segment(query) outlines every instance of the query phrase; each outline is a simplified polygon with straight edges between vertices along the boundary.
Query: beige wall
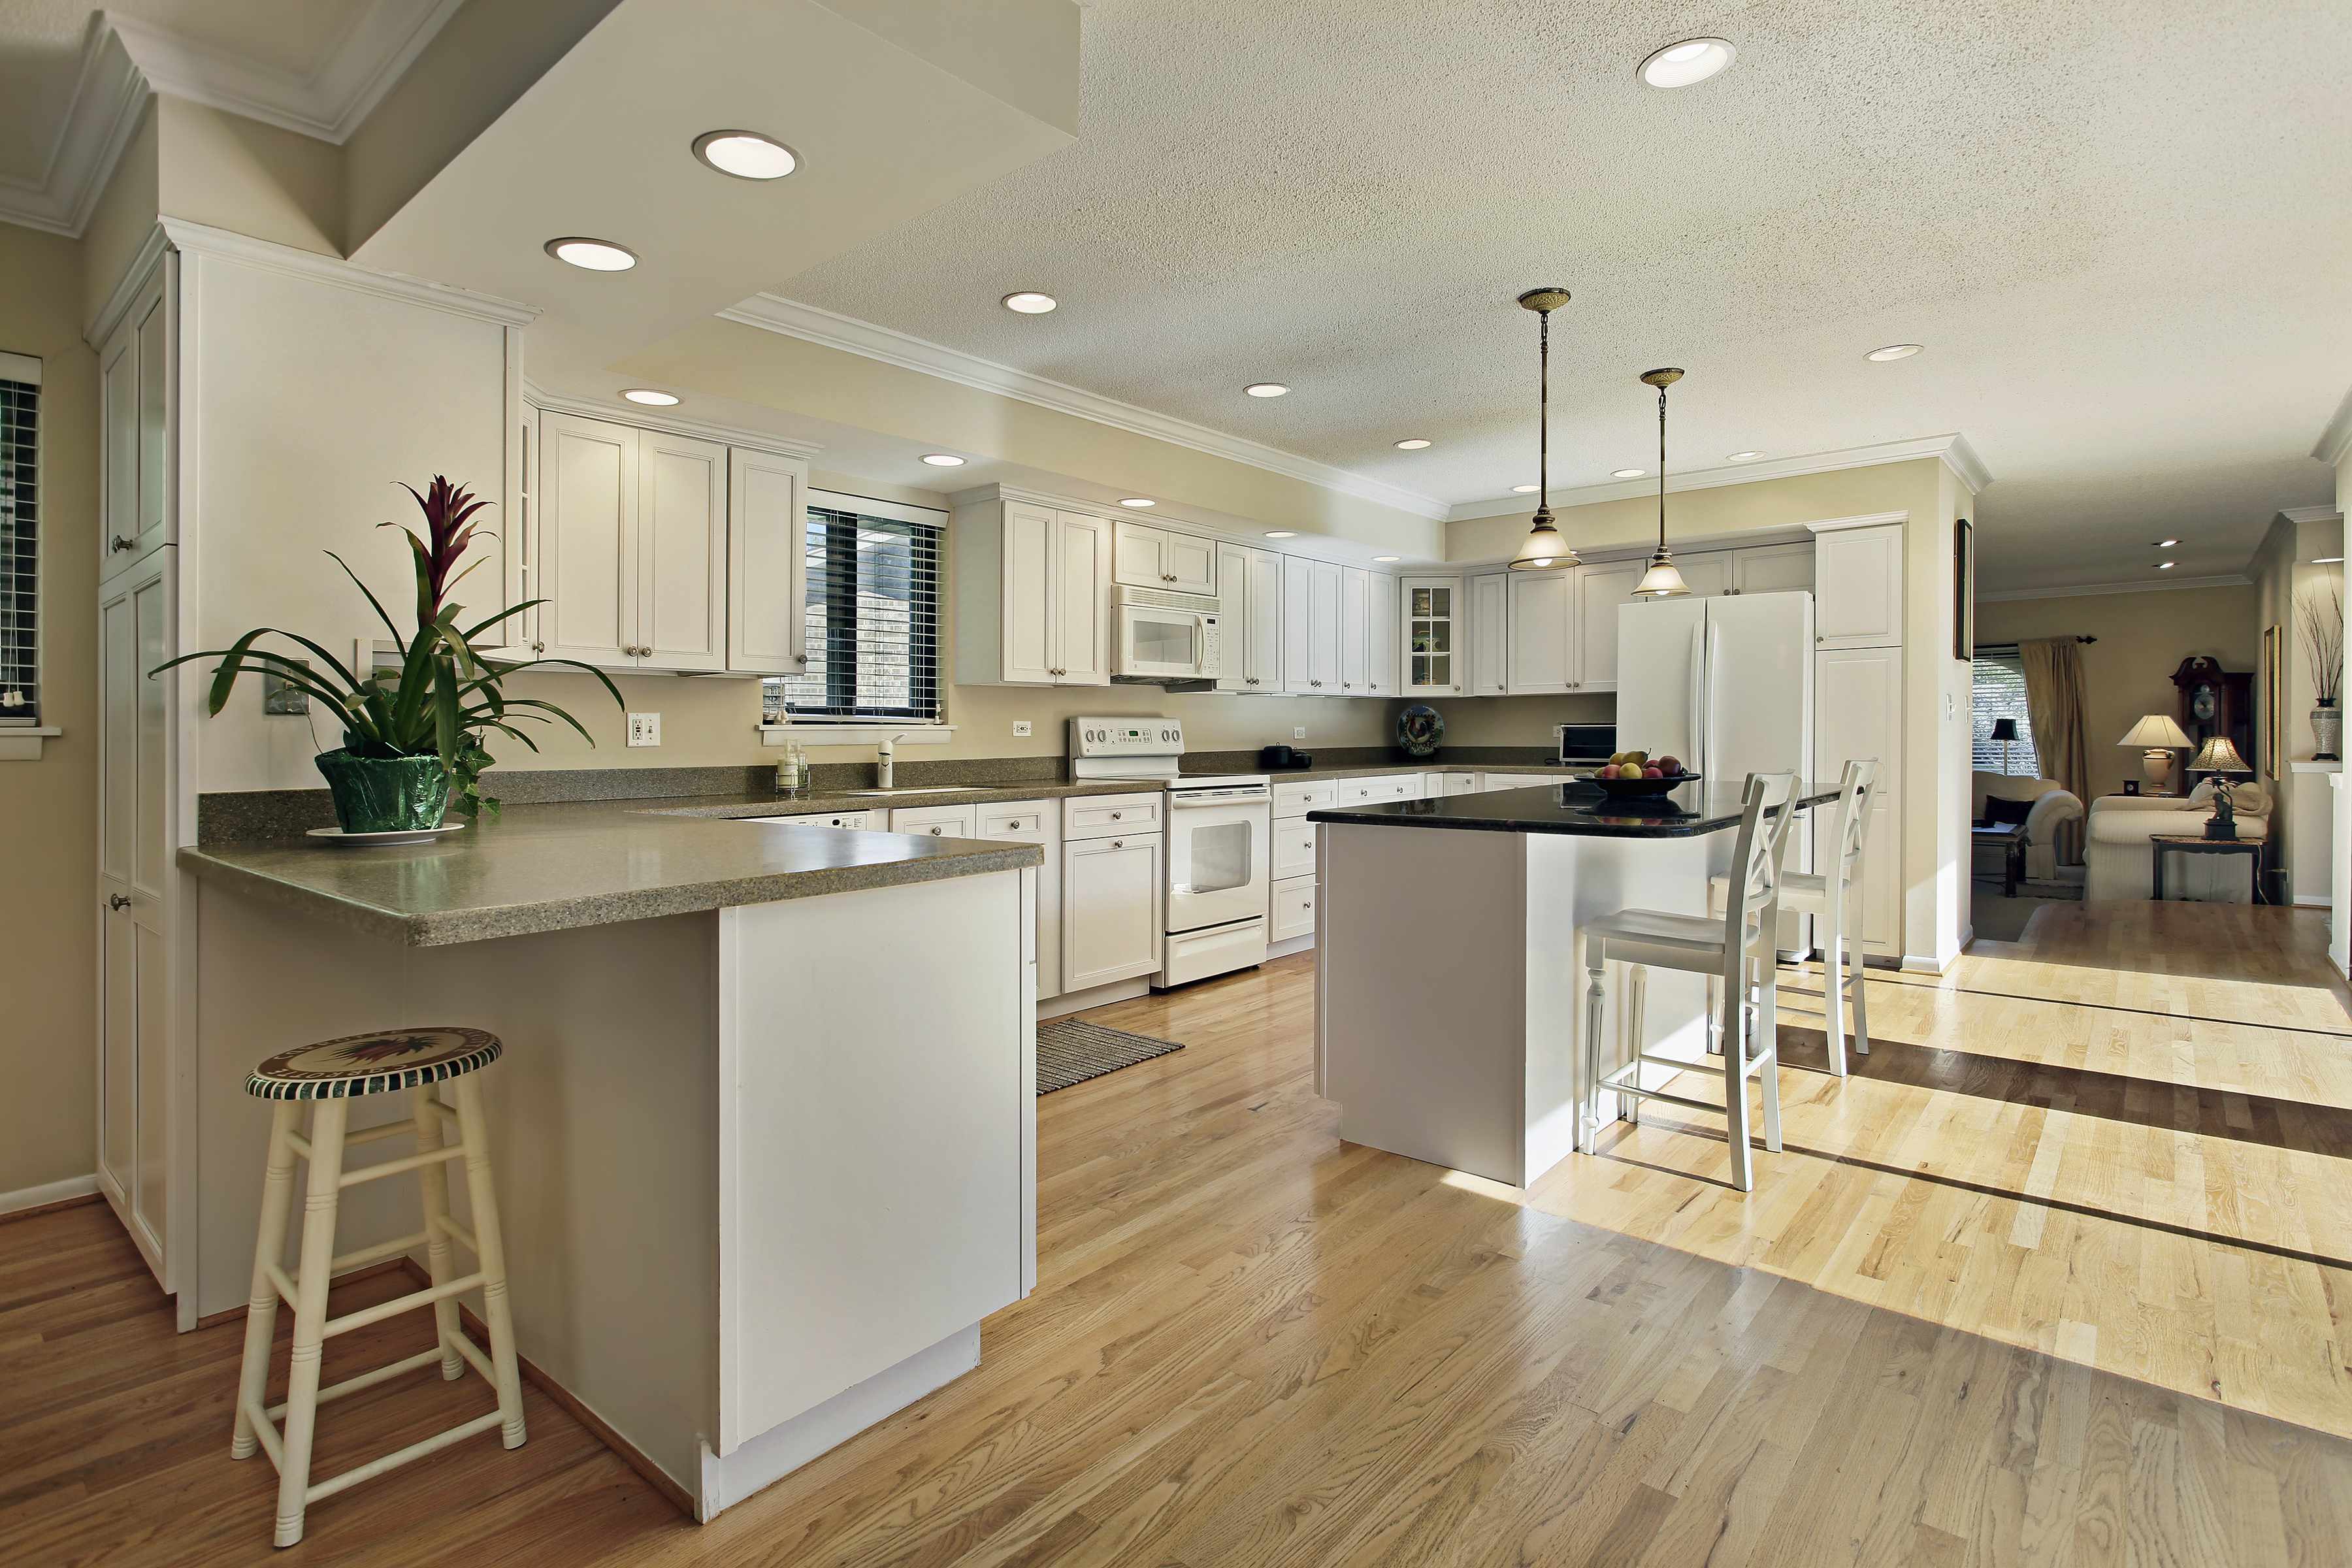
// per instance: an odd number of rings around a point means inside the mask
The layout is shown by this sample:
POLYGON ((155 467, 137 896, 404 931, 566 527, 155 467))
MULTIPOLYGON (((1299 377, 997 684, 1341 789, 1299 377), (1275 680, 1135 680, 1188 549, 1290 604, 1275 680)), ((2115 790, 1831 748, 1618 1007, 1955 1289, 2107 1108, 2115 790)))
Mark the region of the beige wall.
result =
POLYGON ((2260 639, 2256 588, 2249 585, 1988 602, 1978 605, 1977 641, 1986 645, 2055 636, 2089 635, 2100 640, 2082 648, 2087 710, 2087 742, 2094 794, 2116 793, 2126 778, 2143 778, 2139 749, 2116 744, 2142 716, 2157 712, 2178 720, 2178 691, 2170 678, 2182 660, 2193 655, 2215 656, 2229 671, 2253 670, 2259 666, 2260 639))
POLYGON ((163 214, 308 251, 341 257, 344 221, 343 153, 331 143, 179 99, 157 96, 159 206, 163 214))
MULTIPOLYGON (((1675 492, 1667 496, 1668 541, 1679 548, 1683 541, 1774 529, 1786 530, 1809 522, 1909 509, 1916 515, 1933 507, 1940 460, 1931 458, 1675 492)), ((1569 544, 1582 550, 1649 543, 1656 537, 1657 501, 1654 496, 1560 508, 1554 512, 1557 525, 1569 544)), ((1514 554, 1531 528, 1532 508, 1526 512, 1447 523, 1445 558, 1450 561, 1497 561, 1514 554)))
POLYGON ((80 297, 76 307, 76 324, 86 326, 117 282, 122 279, 153 229, 159 208, 158 105, 152 98, 94 208, 79 246, 80 297))
POLYGON ((8 956, 8 1019, 0 1044, 0 1195, 92 1174, 96 958, 95 851, 98 736, 95 672, 98 536, 98 397, 95 356, 81 342, 83 246, 73 241, 0 223, 0 350, 43 360, 41 597, 44 720, 66 731, 46 742, 39 762, 0 762, 0 816, 9 824, 5 895, 0 898, 0 951, 8 956))

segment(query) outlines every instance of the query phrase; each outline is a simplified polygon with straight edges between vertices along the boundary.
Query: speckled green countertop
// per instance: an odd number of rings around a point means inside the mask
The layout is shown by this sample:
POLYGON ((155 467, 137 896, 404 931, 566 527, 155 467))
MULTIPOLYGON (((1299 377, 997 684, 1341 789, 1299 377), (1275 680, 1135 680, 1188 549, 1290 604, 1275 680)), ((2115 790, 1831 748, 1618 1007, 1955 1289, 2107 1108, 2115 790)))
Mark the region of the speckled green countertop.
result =
MULTIPOLYGON (((182 848, 178 863, 189 874, 375 937, 409 946, 436 946, 1041 866, 1044 852, 1035 846, 842 831, 827 827, 709 819, 777 813, 783 802, 748 797, 695 800, 684 812, 673 800, 521 805, 432 844, 382 847, 336 847, 300 837, 182 848)), ((827 805, 795 801, 787 809, 839 810, 852 796, 827 805)), ((981 792, 1010 798, 1037 798, 1035 786, 1024 792, 981 792)))

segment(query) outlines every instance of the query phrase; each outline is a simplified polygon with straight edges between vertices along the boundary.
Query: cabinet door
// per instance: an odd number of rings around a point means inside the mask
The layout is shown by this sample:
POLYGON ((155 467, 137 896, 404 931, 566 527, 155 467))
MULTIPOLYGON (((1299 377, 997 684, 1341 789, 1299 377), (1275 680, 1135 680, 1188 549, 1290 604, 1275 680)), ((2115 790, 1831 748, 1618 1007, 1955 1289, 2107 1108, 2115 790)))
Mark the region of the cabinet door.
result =
POLYGON ((1061 994, 1061 860, 1058 803, 1031 801, 978 806, 977 837, 986 840, 1032 844, 1043 848, 1045 858, 1036 876, 1035 935, 1036 997, 1043 999, 1061 994))
POLYGON ((1055 557, 1059 523, 1056 512, 1024 502, 1003 502, 1002 612, 1003 621, 1003 680, 1009 683, 1053 684, 1057 668, 1056 607, 1059 602, 1055 557))
POLYGON ((1316 925, 1318 883, 1313 875, 1276 882, 1271 889, 1268 941, 1280 942, 1314 935, 1316 925))
POLYGON ((978 837, 978 815, 981 808, 975 803, 954 805, 897 808, 890 815, 890 831, 912 836, 934 837, 971 838, 978 837))
POLYGON ((1164 556, 1165 533, 1160 528, 1121 519, 1115 527, 1113 581, 1118 584, 1164 590, 1170 587, 1164 556))
POLYGON ((1360 696, 1369 692, 1370 583, 1371 574, 1362 568, 1344 567, 1340 569, 1339 650, 1339 689, 1343 695, 1360 696))
POLYGON ((1619 610, 1633 601, 1632 591, 1647 567, 1644 562, 1585 564, 1576 571, 1576 668, 1572 678, 1581 690, 1615 690, 1617 684, 1619 610))
POLYGON ((634 665, 637 638, 637 584, 636 513, 639 503, 638 447, 635 429, 551 412, 541 423, 539 531, 540 590, 546 602, 538 608, 539 652, 607 666, 634 665))
POLYGON ((104 450, 101 469, 102 489, 101 574, 110 574, 131 564, 138 544, 139 366, 136 338, 127 323, 107 343, 101 361, 102 422, 104 450))
POLYGON ((171 363, 169 339, 172 312, 164 283, 165 268, 159 265, 155 278, 134 308, 138 376, 138 485, 135 517, 138 558, 143 558, 165 542, 168 498, 168 380, 171 363))
POLYGON ((1275 822, 1273 829, 1269 877, 1276 880, 1300 876, 1311 876, 1317 871, 1320 826, 1301 817, 1275 822))
POLYGON ((1305 694, 1313 690, 1312 663, 1313 577, 1314 563, 1300 557, 1285 556, 1281 558, 1281 684, 1284 691, 1305 694))
POLYGON ((1401 584, 1406 670, 1403 696, 1444 696, 1463 693, 1461 625, 1463 581, 1460 577, 1407 576, 1401 584))
POLYGON ((167 541, 168 504, 170 335, 173 318, 168 285, 173 263, 168 256, 159 261, 101 352, 102 510, 104 523, 100 542, 102 577, 138 564, 167 541))
POLYGON ((1213 541, 1186 534, 1169 532, 1162 535, 1161 559, 1167 576, 1166 588, 1171 592, 1215 596, 1220 591, 1219 555, 1213 541))
POLYGON ((1155 972, 1159 968, 1161 837, 1153 834, 1067 841, 1063 847, 1063 990, 1076 991, 1155 972))
MULTIPOLYGON (((1903 649, 1894 647, 1823 651, 1815 656, 1815 752, 1811 763, 1815 778, 1835 782, 1849 759, 1876 758, 1881 763, 1877 801, 1864 849, 1864 952, 1886 957, 1899 954, 1901 931, 1902 710, 1903 649)), ((1827 838, 1830 813, 1817 812, 1817 843, 1827 838)))
POLYGON ((1317 695, 1340 695, 1340 633, 1343 569, 1334 563, 1311 562, 1308 669, 1310 689, 1317 695))
POLYGON ((1720 596, 1729 592, 1731 585, 1731 552, 1702 552, 1676 556, 1676 564, 1694 597, 1720 596))
POLYGON ((638 431, 640 500, 638 518, 638 665, 648 668, 709 671, 726 668, 728 450, 723 445, 652 431, 638 431))
POLYGON ((1220 672, 1214 683, 1218 690, 1244 692, 1258 689, 1248 678, 1258 673, 1254 645, 1258 626, 1249 577, 1249 551, 1238 545, 1220 544, 1217 548, 1219 574, 1225 589, 1221 598, 1222 631, 1220 672))
POLYGON ((1056 511, 1055 517, 1053 573, 1054 580, 1055 683, 1064 685, 1109 685, 1108 597, 1111 580, 1112 531, 1107 521, 1080 513, 1056 511))
POLYGON ((1790 543, 1744 548, 1731 551, 1732 592, 1739 594, 1813 590, 1815 548, 1811 541, 1790 543))
POLYGON ((1248 639, 1250 664, 1245 672, 1245 689, 1254 692, 1275 692, 1284 689, 1284 558, 1271 551, 1253 550, 1246 552, 1248 639))
POLYGON ((1821 647, 1891 646, 1902 643, 1903 524, 1890 524, 1826 531, 1815 539, 1816 643, 1821 647))
POLYGON ((1508 574, 1498 573, 1471 578, 1466 584, 1469 615, 1467 668, 1469 694, 1477 696, 1502 695, 1508 690, 1507 652, 1508 643, 1508 574))
POLYGON ((791 676, 804 671, 806 523, 801 494, 803 465, 798 460, 736 447, 729 453, 728 668, 731 670, 791 676))
POLYGON ((1370 574, 1367 689, 1373 697, 1394 697, 1402 683, 1402 675, 1398 649, 1401 618, 1398 580, 1386 573, 1370 574))
POLYGON ((1506 577, 1508 596, 1507 689, 1511 694, 1550 694, 1572 689, 1572 584, 1570 572, 1514 572, 1506 577))

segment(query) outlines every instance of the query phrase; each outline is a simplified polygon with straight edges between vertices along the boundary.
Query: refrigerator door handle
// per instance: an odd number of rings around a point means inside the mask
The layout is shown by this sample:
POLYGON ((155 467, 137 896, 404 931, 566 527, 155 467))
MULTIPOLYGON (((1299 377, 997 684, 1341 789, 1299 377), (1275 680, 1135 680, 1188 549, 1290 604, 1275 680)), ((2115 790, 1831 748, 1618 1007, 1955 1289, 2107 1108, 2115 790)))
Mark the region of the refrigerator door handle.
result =
POLYGON ((1715 727, 1714 695, 1718 681, 1715 665, 1719 662, 1722 628, 1710 615, 1705 624, 1706 656, 1706 700, 1703 721, 1704 726, 1701 742, 1703 752, 1711 762, 1714 755, 1713 742, 1715 727))
POLYGON ((1709 684, 1707 660, 1709 650, 1709 626, 1704 616, 1692 628, 1689 664, 1688 711, 1690 722, 1689 743, 1690 756, 1685 765, 1704 776, 1706 769, 1706 703, 1709 684))

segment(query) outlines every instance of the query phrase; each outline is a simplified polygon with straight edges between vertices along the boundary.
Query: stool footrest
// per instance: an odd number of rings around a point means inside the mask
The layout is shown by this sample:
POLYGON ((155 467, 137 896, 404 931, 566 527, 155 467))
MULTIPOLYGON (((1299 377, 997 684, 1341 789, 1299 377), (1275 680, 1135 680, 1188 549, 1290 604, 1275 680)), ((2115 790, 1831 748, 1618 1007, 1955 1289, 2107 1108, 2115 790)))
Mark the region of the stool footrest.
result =
POLYGON ((321 1331, 323 1337, 330 1338, 457 1295, 484 1284, 484 1275, 478 1271, 443 1284, 411 1293, 327 1321, 321 1331))
POLYGON ((446 1215, 436 1217, 429 1223, 438 1228, 442 1234, 457 1241, 478 1258, 480 1249, 478 1244, 471 1231, 450 1217, 446 1215))
MULTIPOLYGON (((384 1382, 428 1365, 438 1365, 442 1352, 436 1348, 375 1369, 319 1390, 315 1396, 316 1401, 321 1404, 384 1382)), ((287 1405, 282 1402, 268 1408, 265 1414, 272 1424, 282 1419, 287 1405)))
POLYGON ((344 1187, 403 1173, 430 1165, 467 1158, 467 1150, 462 1144, 446 1146, 369 1165, 343 1170, 339 1175, 338 1187, 344 1187))
POLYGON ((315 1503, 343 1489, 474 1436, 499 1428, 503 1419, 502 1414, 496 1410, 306 1489, 305 1504, 315 1503))
POLYGON ((336 1274, 388 1258, 405 1253, 414 1247, 426 1244, 430 1238, 427 1231, 419 1232, 334 1258, 331 1265, 331 1271, 336 1274))
POLYGON ((1722 1077, 1725 1073, 1725 1068, 1705 1063, 1643 1053, 1633 1065, 1645 1064, 1722 1077))

